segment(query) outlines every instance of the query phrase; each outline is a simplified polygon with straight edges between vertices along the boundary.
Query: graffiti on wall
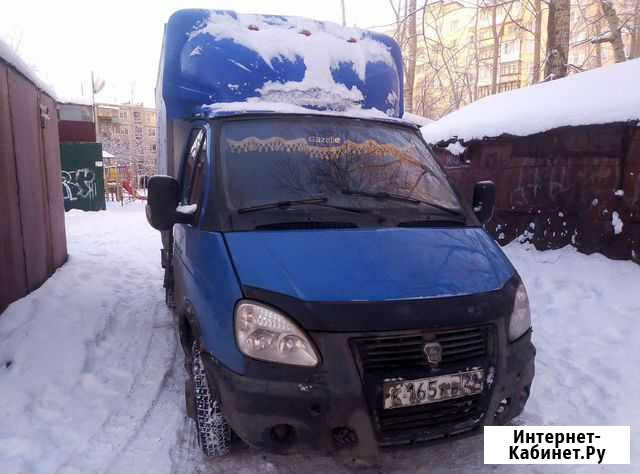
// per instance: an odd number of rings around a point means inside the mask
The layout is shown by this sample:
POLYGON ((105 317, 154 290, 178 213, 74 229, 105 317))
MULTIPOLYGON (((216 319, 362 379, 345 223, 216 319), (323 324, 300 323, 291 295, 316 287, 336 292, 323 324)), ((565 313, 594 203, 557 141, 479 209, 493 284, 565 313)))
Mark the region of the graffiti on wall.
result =
POLYGON ((63 196, 65 201, 86 200, 84 199, 93 200, 97 195, 97 189, 95 176, 95 172, 87 167, 75 170, 68 171, 62 170, 62 176, 63 196))

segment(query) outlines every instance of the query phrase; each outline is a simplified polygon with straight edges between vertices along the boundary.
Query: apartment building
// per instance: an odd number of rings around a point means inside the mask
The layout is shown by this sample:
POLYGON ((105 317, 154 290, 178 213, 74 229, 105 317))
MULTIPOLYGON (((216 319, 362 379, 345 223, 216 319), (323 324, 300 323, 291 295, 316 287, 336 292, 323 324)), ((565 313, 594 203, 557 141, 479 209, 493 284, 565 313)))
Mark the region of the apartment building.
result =
POLYGON ((155 174, 158 151, 158 130, 156 109, 146 108, 139 104, 97 104, 98 139, 103 145, 103 149, 115 156, 113 164, 133 164, 139 176, 155 174))
MULTIPOLYGON (((488 0, 476 2, 447 0, 429 2, 417 15, 417 52, 413 112, 436 119, 482 97, 519 88, 544 80, 544 71, 548 9, 546 2, 533 0, 488 0)), ((599 43, 592 40, 609 31, 598 0, 575 0, 571 6, 571 38, 569 52, 569 74, 615 62, 611 44, 606 42, 599 43)), ((613 3, 619 13, 621 23, 627 24, 629 17, 637 7, 638 0, 614 0, 613 3)), ((408 55, 407 29, 397 28, 387 32, 400 41, 406 59, 408 55)), ((632 35, 623 31, 622 37, 628 57, 632 35)))

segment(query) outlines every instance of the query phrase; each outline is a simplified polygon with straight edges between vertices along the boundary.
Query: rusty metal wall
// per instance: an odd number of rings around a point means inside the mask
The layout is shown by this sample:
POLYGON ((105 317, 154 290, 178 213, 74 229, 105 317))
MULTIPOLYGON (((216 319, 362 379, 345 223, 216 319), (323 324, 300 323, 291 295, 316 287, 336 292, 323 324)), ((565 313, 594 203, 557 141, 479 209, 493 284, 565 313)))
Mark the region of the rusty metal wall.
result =
POLYGON ((94 122, 63 120, 59 120, 59 138, 60 142, 96 142, 96 133, 94 122))
POLYGON ((8 303, 27 293, 26 269, 24 263, 22 231, 18 198, 18 185, 16 172, 11 119, 9 110, 8 67, 0 61, 0 215, 4 222, 0 227, 0 313, 8 303))
POLYGON ((56 105, 52 99, 38 90, 32 83, 10 66, 0 60, 0 214, 7 225, 0 226, 0 313, 8 304, 40 286, 55 269, 65 261, 67 256, 62 197, 56 105))
POLYGON ((461 157, 454 157, 442 149, 436 149, 438 159, 465 197, 471 200, 474 182, 490 179, 496 183, 496 215, 485 228, 503 245, 519 237, 531 241, 539 249, 559 248, 570 243, 585 253, 600 252, 612 258, 640 260, 640 130, 635 123, 563 128, 524 138, 514 137, 472 142, 461 157), (624 224, 620 232, 613 226, 615 211, 624 224))
POLYGON ((45 94, 40 93, 40 100, 42 119, 45 126, 41 128, 43 148, 43 155, 46 171, 46 183, 49 221, 51 232, 51 261, 53 270, 66 262, 67 254, 64 203, 61 186, 61 166, 59 136, 59 128, 57 123, 56 102, 45 94))

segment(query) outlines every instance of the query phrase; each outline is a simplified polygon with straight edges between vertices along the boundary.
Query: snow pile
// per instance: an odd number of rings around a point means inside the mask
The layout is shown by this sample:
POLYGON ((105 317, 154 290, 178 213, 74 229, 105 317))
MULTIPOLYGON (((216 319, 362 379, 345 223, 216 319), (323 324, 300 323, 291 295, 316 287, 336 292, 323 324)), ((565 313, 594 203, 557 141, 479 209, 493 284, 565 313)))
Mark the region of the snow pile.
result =
MULTIPOLYGON (((538 349, 536 373, 531 398, 523 417, 525 424, 581 425, 632 425, 632 440, 640 434, 640 407, 632 394, 640 393, 640 378, 627 375, 636 373, 640 362, 640 353, 636 349, 640 334, 640 306, 637 296, 637 288, 640 283, 640 266, 631 262, 611 260, 599 254, 583 255, 570 245, 558 250, 536 251, 531 244, 520 245, 514 241, 503 248, 525 282, 531 304, 534 341, 538 349)), ((632 442, 632 458, 637 460, 640 453, 640 444, 632 442)), ((610 472, 626 472, 618 466, 610 472)))
POLYGON ((458 142, 456 142, 449 144, 445 149, 454 155, 461 155, 466 149, 466 147, 465 147, 458 142))
POLYGON ((614 230, 614 234, 619 234, 622 232, 624 223, 623 222, 618 213, 618 212, 614 211, 612 214, 612 220, 611 224, 614 230))
POLYGON ((176 207, 176 211, 180 213, 192 215, 195 214, 198 208, 198 204, 190 204, 188 205, 179 205, 176 207))
POLYGON ((370 62, 382 62, 394 66, 393 58, 385 45, 367 36, 364 30, 344 27, 328 22, 319 22, 299 17, 267 16, 248 14, 232 15, 228 12, 212 11, 206 24, 190 33, 190 39, 202 34, 208 34, 217 39, 228 39, 254 51, 270 66, 275 59, 293 61, 301 57, 307 69, 302 81, 289 81, 284 83, 268 81, 258 91, 264 101, 271 102, 283 102, 295 105, 317 107, 321 105, 328 106, 334 110, 340 110, 360 105, 365 97, 356 85, 349 87, 332 79, 332 72, 344 63, 351 63, 354 71, 361 81, 365 80, 366 65, 370 62))
POLYGON ((169 464, 169 450, 174 445, 177 428, 184 420, 177 386, 170 390, 171 374, 179 365, 176 341, 163 301, 162 272, 159 263, 160 235, 146 224, 142 205, 135 203, 125 207, 111 206, 107 212, 69 211, 66 216, 70 258, 44 285, 25 298, 13 303, 0 317, 0 468, 1 474, 24 473, 77 473, 106 472, 111 465, 113 472, 158 472, 155 467, 169 464), (151 422, 155 426, 150 436, 140 427, 151 422))
POLYGON ((15 53, 13 49, 0 39, 0 60, 3 60, 12 66, 40 89, 56 101, 57 97, 55 91, 52 86, 42 81, 38 75, 34 72, 32 68, 27 65, 18 54, 15 53))
POLYGON ((435 143, 457 137, 465 141, 499 136, 503 134, 525 136, 564 126, 571 126, 599 124, 640 119, 640 58, 592 70, 567 77, 483 98, 424 127, 422 131, 427 142, 435 143))
POLYGON ((423 126, 433 123, 433 120, 426 117, 408 112, 404 112, 403 116, 402 118, 406 121, 407 121, 416 125, 423 126))
POLYGON ((402 120, 388 115, 380 110, 373 108, 366 109, 354 106, 341 111, 308 109, 302 106, 288 103, 263 101, 261 98, 251 97, 245 101, 237 102, 220 102, 204 106, 201 108, 207 115, 212 116, 236 113, 247 113, 260 112, 283 113, 301 114, 310 115, 324 115, 359 118, 378 119, 383 119, 387 121, 402 122, 402 120))

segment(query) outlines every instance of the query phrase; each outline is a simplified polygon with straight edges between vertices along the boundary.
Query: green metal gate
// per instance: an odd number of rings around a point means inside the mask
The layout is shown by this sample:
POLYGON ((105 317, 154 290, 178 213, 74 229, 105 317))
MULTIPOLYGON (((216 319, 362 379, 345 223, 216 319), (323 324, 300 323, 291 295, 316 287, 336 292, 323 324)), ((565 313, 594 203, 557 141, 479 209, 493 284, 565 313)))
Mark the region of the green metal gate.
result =
POLYGON ((80 209, 86 211, 106 210, 105 199, 102 154, 102 143, 87 143, 70 142, 68 143, 61 143, 60 148, 62 175, 62 182, 65 212, 71 209, 80 209))

